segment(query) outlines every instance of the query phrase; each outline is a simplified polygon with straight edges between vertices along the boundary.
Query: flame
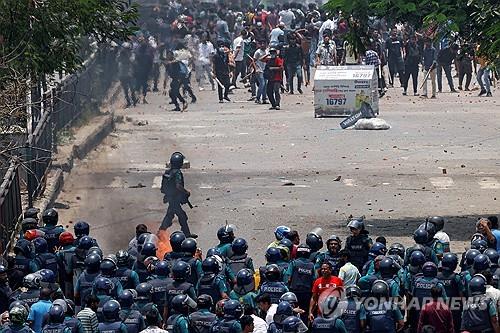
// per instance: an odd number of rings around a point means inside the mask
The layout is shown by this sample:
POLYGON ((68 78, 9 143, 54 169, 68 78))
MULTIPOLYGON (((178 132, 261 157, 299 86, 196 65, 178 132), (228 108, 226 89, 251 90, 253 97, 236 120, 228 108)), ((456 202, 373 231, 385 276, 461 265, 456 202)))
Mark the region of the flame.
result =
POLYGON ((171 252, 171 248, 169 240, 170 235, 168 231, 166 230, 159 230, 157 233, 158 239, 157 254, 156 252, 157 256, 160 260, 162 260, 166 252, 171 252))

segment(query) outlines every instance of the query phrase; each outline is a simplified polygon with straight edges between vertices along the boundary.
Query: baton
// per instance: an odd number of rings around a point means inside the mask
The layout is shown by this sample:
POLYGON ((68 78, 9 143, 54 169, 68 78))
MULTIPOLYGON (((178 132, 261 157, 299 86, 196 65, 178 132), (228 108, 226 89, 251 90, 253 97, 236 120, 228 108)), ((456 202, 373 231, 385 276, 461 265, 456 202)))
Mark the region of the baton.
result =
POLYGON ((189 200, 189 198, 186 203, 187 203, 191 210, 192 208, 193 210, 193 206, 189 200))
POLYGON ((220 88, 224 89, 224 86, 223 85, 217 77, 212 73, 212 76, 213 78, 216 82, 220 88))
POLYGON ((422 88, 427 80, 430 74, 434 69, 434 68, 432 65, 431 67, 424 78, 423 82, 419 89, 423 89, 422 88))

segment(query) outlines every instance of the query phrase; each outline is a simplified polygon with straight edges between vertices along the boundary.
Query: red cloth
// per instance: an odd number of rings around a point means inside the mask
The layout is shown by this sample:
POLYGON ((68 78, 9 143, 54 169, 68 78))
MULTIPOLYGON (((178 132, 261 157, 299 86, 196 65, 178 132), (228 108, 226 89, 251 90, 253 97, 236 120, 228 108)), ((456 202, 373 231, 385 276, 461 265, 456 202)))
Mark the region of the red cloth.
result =
POLYGON ((435 327, 436 333, 454 333, 454 327, 452 314, 447 305, 442 302, 437 301, 433 301, 424 305, 420 313, 417 332, 422 332, 423 326, 428 325, 435 327))
POLYGON ((326 280, 323 276, 315 280, 313 285, 312 292, 312 293, 317 295, 319 296, 324 290, 331 289, 335 289, 339 287, 343 286, 343 280, 336 276, 332 276, 326 280))
MULTIPOLYGON (((275 81, 281 82, 283 79, 283 68, 278 70, 273 70, 273 77, 271 81, 277 82, 275 81)), ((284 61, 282 58, 278 57, 277 56, 274 60, 275 61, 273 65, 270 66, 274 67, 283 67, 284 61)), ((273 59, 268 60, 272 62, 273 60, 273 59)))

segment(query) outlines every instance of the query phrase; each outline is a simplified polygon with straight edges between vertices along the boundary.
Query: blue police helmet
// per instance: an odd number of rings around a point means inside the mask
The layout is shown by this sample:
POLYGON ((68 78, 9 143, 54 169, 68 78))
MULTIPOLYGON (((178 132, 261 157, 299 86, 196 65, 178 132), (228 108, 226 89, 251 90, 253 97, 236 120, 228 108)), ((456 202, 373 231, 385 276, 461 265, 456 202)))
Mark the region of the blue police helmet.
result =
POLYGON ((103 304, 102 312, 105 320, 108 321, 113 321, 119 319, 119 313, 121 309, 121 307, 118 301, 114 300, 110 300, 103 304))
POLYGON ((37 237, 39 238, 35 238, 32 242, 36 253, 47 253, 48 251, 48 245, 47 241, 43 238, 41 237, 37 237))
POLYGON ((233 253, 237 255, 241 255, 245 254, 248 248, 248 245, 246 240, 242 238, 236 238, 232 243, 231 248, 233 253))
POLYGON ((436 277, 438 272, 438 269, 435 263, 431 262, 427 262, 423 264, 422 268, 422 272, 425 278, 426 277, 436 277))
POLYGON ((422 251, 418 250, 411 252, 409 263, 410 261, 410 263, 411 266, 418 267, 422 266, 426 261, 425 255, 424 255, 422 251))
POLYGON ((271 247, 266 250, 265 256, 268 263, 275 263, 282 259, 282 257, 281 253, 279 249, 275 247, 271 247))
POLYGON ((59 305, 52 305, 49 310, 49 318, 51 323, 63 323, 64 321, 65 315, 65 311, 63 307, 59 305))
POLYGON ((209 273, 218 274, 220 270, 220 267, 218 262, 216 258, 212 256, 204 259, 202 263, 202 269, 204 273, 209 273))
POLYGON ((453 272, 456 268, 458 264, 458 258, 456 254, 448 252, 449 253, 444 253, 442 259, 441 264, 441 268, 446 271, 453 272))
POLYGON ((174 280, 185 280, 190 275, 191 269, 190 265, 183 261, 178 260, 180 261, 175 262, 172 268, 172 275, 174 280))
POLYGON ((134 295, 129 290, 125 290, 118 296, 118 300, 122 308, 129 308, 133 305, 134 301, 134 295))
POLYGON ((170 274, 170 270, 168 262, 164 261, 160 261, 156 264, 155 269, 155 274, 158 276, 166 277, 170 274))
POLYGON ((238 319, 242 316, 243 312, 243 308, 239 301, 235 300, 227 300, 224 304, 224 318, 234 319, 238 319))
POLYGON ((474 259, 473 265, 472 266, 475 272, 480 272, 489 269, 491 264, 489 257, 484 254, 478 254, 474 259))

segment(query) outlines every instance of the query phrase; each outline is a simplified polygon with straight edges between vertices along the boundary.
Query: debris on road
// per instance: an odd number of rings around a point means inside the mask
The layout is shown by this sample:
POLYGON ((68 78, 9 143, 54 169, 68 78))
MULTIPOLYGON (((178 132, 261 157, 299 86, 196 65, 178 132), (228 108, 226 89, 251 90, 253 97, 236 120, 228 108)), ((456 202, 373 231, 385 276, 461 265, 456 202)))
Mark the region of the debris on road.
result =
POLYGON ((340 181, 341 180, 341 176, 337 176, 333 181, 340 181))
POLYGON ((292 182, 287 182, 283 184, 281 185, 283 186, 294 186, 296 185, 292 182))
POLYGON ((146 187, 145 185, 140 182, 136 185, 132 185, 128 187, 130 188, 142 188, 146 187))
POLYGON ((391 128, 391 126, 384 120, 380 118, 372 118, 370 119, 359 119, 353 127, 357 130, 386 130, 391 128))

